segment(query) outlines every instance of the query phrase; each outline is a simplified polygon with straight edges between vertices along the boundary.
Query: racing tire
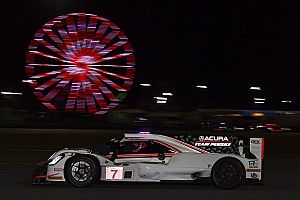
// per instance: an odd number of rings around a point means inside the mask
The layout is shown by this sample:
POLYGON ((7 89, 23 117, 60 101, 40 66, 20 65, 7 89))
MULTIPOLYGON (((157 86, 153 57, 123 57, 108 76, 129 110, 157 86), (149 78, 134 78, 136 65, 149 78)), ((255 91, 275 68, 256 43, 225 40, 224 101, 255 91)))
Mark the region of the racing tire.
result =
POLYGON ((211 172, 211 178, 214 185, 219 188, 224 189, 232 189, 236 188, 241 185, 244 181, 245 177, 245 171, 241 163, 238 161, 232 158, 223 158, 225 159, 218 160, 214 165, 211 172))
POLYGON ((99 180, 100 170, 101 170, 99 164, 91 158, 86 156, 77 156, 73 158, 72 158, 66 162, 64 173, 65 178, 66 182, 74 186, 79 187, 86 187, 94 183, 99 180))

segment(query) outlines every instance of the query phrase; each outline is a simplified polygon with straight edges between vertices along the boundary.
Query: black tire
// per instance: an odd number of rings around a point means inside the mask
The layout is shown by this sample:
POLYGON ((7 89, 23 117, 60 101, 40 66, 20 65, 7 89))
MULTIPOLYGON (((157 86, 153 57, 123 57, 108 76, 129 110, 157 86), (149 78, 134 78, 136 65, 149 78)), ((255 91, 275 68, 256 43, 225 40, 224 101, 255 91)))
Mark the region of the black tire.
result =
POLYGON ((86 156, 77 156, 73 158, 72 158, 66 162, 64 172, 64 174, 66 182, 74 186, 79 187, 85 187, 90 185, 94 183, 99 180, 100 170, 101 170, 99 164, 91 158, 86 156))
POLYGON ((211 178, 214 185, 219 188, 224 189, 232 189, 236 188, 241 185, 244 181, 245 177, 245 171, 243 167, 239 162, 240 161, 233 159, 235 158, 223 158, 215 163, 212 169, 211 174, 211 178))

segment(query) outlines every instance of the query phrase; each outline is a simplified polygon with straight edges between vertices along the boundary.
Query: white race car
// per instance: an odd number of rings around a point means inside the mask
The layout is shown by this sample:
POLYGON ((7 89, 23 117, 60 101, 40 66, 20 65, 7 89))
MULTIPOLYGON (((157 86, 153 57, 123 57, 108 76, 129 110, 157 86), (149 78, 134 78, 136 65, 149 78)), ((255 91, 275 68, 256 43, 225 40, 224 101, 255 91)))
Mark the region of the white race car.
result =
POLYGON ((249 146, 250 158, 246 158, 245 154, 238 155, 234 154, 212 153, 195 146, 171 137, 153 134, 125 134, 123 138, 119 139, 114 139, 106 144, 109 150, 107 155, 86 149, 63 149, 54 153, 47 161, 38 164, 34 173, 33 178, 33 183, 50 182, 65 182, 78 187, 84 187, 92 184, 98 181, 121 181, 144 182, 156 182, 176 180, 189 181, 195 181, 203 179, 210 179, 216 187, 226 189, 231 189, 239 186, 247 179, 257 180, 258 181, 262 180, 263 138, 249 138, 249 146))

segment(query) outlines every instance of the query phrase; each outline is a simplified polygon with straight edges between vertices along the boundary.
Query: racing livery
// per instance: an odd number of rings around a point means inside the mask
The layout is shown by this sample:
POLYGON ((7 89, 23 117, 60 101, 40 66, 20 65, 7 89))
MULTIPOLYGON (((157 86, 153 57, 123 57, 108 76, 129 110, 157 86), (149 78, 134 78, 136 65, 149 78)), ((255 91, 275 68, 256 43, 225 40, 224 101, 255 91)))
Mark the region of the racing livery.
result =
MULTIPOLYGON (((208 137, 200 136, 194 144, 182 141, 179 136, 178 138, 154 134, 125 134, 123 138, 117 139, 113 139, 106 143, 107 153, 100 152, 87 149, 70 149, 66 148, 56 152, 46 161, 38 164, 34 173, 33 178, 34 183, 40 183, 44 181, 51 182, 65 182, 78 187, 84 187, 92 184, 98 181, 122 181, 145 182, 156 182, 177 180, 188 181, 197 181, 203 179, 210 179, 215 186, 219 188, 228 189, 236 188, 246 180, 262 181, 262 174, 263 148, 264 142, 263 138, 249 138, 249 150, 247 154, 239 145, 238 153, 212 153, 200 146, 209 147, 226 147, 230 146, 230 139, 225 137, 208 137)), ((243 143, 239 140, 239 144, 243 143)))

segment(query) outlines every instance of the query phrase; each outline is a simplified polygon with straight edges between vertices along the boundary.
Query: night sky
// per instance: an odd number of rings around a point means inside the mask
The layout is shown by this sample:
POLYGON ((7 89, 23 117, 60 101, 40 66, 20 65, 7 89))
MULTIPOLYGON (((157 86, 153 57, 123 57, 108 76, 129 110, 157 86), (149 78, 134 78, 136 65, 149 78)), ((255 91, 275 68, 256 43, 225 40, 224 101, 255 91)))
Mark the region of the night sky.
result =
POLYGON ((134 85, 124 103, 131 106, 139 102, 145 92, 138 84, 146 81, 152 83, 151 94, 157 96, 164 91, 173 93, 173 104, 179 107, 197 103, 197 84, 208 86, 207 95, 207 107, 214 108, 251 108, 252 97, 249 93, 250 86, 261 86, 266 102, 264 109, 281 109, 280 101, 286 99, 293 100, 290 109, 299 110, 300 100, 299 88, 300 66, 300 4, 295 1, 257 1, 253 0, 241 1, 162 1, 118 1, 110 0, 106 1, 96 0, 41 0, 39 1, 1 1, 1 54, 0 58, 1 68, 1 90, 21 91, 22 87, 21 81, 24 77, 25 56, 29 42, 38 28, 50 20, 57 16, 74 12, 84 12, 102 16, 117 24, 125 33, 133 45, 137 61, 134 85))

